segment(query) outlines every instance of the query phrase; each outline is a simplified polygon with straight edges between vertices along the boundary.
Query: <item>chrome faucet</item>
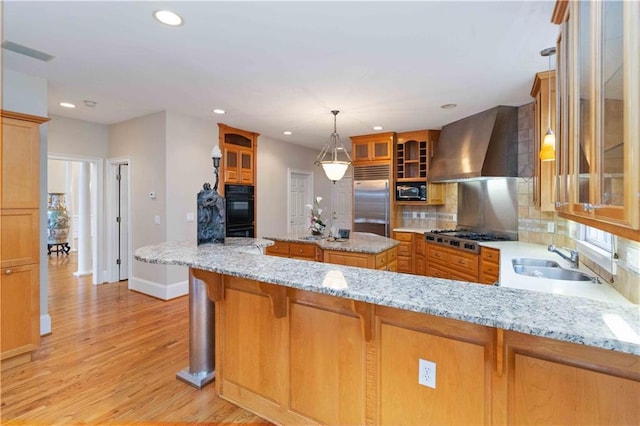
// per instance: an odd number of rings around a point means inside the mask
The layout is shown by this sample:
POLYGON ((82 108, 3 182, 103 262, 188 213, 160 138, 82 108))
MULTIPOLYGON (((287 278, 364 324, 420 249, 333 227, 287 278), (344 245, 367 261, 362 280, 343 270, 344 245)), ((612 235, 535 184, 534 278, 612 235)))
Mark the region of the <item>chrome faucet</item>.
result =
POLYGON ((579 264, 579 255, 577 251, 564 247, 562 248, 567 251, 571 254, 568 256, 560 251, 555 245, 552 244, 548 246, 548 251, 553 252, 557 254, 564 259, 570 262, 573 268, 578 268, 579 264))

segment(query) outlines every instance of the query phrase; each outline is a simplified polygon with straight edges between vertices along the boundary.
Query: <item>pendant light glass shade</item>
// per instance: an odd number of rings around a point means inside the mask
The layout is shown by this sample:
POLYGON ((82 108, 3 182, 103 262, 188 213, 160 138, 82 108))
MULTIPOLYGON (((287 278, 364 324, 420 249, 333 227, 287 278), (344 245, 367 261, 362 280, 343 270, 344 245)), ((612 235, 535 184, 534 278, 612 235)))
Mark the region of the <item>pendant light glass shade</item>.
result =
POLYGON ((539 155, 540 161, 550 161, 555 160, 555 135, 549 127, 544 137, 543 142, 539 155))
POLYGON ((339 181, 345 174, 352 161, 348 153, 342 144, 336 129, 336 117, 339 112, 338 110, 331 111, 334 116, 334 129, 329 141, 322 150, 314 162, 314 164, 322 166, 327 177, 334 182, 339 181))
POLYGON ((557 52, 555 46, 541 51, 541 55, 549 58, 549 74, 547 79, 548 93, 548 109, 547 113, 548 117, 548 128, 543 140, 543 141, 539 155, 540 161, 551 161, 555 160, 555 146, 556 144, 555 135, 551 128, 551 79, 550 75, 551 67, 551 56, 557 52))

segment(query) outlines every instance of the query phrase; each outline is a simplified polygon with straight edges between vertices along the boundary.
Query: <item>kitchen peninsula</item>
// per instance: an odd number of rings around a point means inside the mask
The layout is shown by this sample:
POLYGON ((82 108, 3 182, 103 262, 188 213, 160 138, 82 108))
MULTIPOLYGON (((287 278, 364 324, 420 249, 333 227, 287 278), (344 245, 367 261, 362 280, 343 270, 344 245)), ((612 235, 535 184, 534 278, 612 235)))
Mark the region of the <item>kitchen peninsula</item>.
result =
POLYGON ((640 416, 640 343, 637 336, 640 320, 637 307, 503 287, 489 286, 331 264, 238 252, 221 246, 170 242, 138 249, 134 255, 139 261, 188 266, 207 284, 209 297, 216 303, 216 368, 215 393, 272 421, 283 424, 393 424, 511 424, 534 423, 559 424, 635 424, 640 416), (420 369, 420 360, 434 362, 436 367, 420 369), (434 377, 435 388, 418 384, 419 378, 428 382, 434 377))

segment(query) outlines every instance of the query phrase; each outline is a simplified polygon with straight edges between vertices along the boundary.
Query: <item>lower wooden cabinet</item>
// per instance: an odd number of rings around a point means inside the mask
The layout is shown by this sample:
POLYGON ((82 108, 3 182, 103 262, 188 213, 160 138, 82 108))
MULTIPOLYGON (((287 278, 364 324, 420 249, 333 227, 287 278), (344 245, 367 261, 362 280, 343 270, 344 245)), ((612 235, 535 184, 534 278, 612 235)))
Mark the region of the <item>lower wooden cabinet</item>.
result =
POLYGON ((296 243, 276 240, 273 246, 268 246, 265 251, 267 255, 300 259, 306 260, 317 261, 319 256, 321 262, 322 259, 321 249, 312 243, 296 243), (321 254, 316 253, 319 249, 321 254))
POLYGON ((0 344, 2 348, 2 360, 8 360, 3 363, 3 368, 29 361, 31 356, 30 352, 39 347, 40 337, 39 322, 40 318, 39 281, 39 267, 36 263, 29 265, 2 267, 2 278, 0 284, 0 306, 2 315, 0 344))
POLYGON ((480 269, 479 282, 483 284, 493 284, 498 282, 499 278, 500 251, 497 249, 486 247, 481 247, 480 264, 480 269))
POLYGON ((375 254, 348 252, 344 251, 324 250, 323 254, 325 263, 329 263, 373 269, 393 271, 396 272, 398 268, 398 252, 396 246, 381 253, 375 254))
POLYGON ((478 282, 479 276, 479 255, 450 248, 435 244, 426 243, 427 263, 427 276, 474 282, 478 282))
POLYGON ((397 247, 398 255, 398 272, 405 273, 414 273, 414 256, 413 237, 413 233, 409 232, 394 232, 394 239, 401 242, 397 247))
POLYGON ((277 424, 317 424, 336 425, 353 424, 478 425, 533 424, 550 425, 637 424, 640 414, 640 357, 632 355, 454 320, 223 275, 214 281, 223 285, 222 297, 216 301, 216 368, 215 393, 277 424), (435 363, 435 389, 418 384, 420 359, 435 363))

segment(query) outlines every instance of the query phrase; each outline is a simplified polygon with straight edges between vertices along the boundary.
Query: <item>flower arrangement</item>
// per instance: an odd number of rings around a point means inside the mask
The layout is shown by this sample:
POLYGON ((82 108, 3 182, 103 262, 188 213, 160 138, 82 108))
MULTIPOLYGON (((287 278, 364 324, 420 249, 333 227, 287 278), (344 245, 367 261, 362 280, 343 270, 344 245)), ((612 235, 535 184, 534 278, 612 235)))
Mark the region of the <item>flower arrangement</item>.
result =
POLYGON ((316 197, 312 205, 306 205, 310 210, 310 229, 314 235, 321 235, 325 229, 326 225, 321 219, 322 209, 320 206, 320 202, 322 201, 322 197, 316 197))

